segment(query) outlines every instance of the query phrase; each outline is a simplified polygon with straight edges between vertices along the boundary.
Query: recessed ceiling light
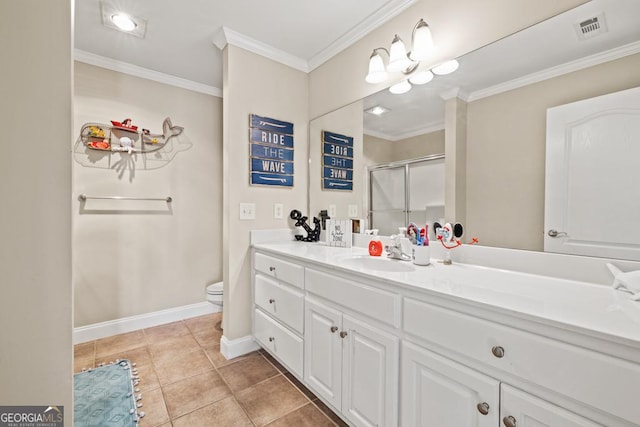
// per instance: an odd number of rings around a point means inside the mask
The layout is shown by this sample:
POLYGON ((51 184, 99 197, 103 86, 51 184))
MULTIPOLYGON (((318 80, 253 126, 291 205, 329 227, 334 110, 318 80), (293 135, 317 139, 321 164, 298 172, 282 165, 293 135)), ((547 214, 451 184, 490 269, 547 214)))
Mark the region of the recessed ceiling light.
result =
POLYGON ((390 111, 388 108, 378 105, 375 106, 370 108, 364 111, 367 113, 378 116, 382 115, 390 111))
POLYGON ((144 38, 146 33, 147 21, 143 19, 126 13, 118 9, 106 2, 101 2, 102 16, 102 21, 103 25, 109 28, 117 30, 137 37, 144 38))
POLYGON ((129 16, 123 13, 119 13, 111 16, 111 20, 120 30, 128 32, 133 31, 137 26, 136 22, 129 16))

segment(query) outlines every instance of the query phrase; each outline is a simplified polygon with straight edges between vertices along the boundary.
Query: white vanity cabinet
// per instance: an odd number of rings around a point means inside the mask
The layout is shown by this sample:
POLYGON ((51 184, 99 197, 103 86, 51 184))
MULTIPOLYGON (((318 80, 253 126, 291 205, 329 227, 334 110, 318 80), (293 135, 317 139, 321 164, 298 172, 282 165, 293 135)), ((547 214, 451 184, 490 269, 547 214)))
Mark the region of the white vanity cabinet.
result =
POLYGON ((342 413, 344 417, 356 426, 397 426, 399 337, 373 325, 367 316, 378 319, 375 307, 386 304, 383 317, 392 319, 400 296, 356 282, 307 268, 305 276, 307 291, 305 310, 305 356, 304 381, 311 389, 342 413), (318 294, 324 295, 324 300, 318 299, 318 294), (363 311, 353 312, 353 306, 363 311))
POLYGON ((301 378, 303 373, 303 352, 304 348, 302 335, 304 322, 304 267, 296 264, 263 254, 257 253, 254 257, 254 275, 253 279, 254 309, 254 323, 253 327, 255 339, 294 374, 301 378))

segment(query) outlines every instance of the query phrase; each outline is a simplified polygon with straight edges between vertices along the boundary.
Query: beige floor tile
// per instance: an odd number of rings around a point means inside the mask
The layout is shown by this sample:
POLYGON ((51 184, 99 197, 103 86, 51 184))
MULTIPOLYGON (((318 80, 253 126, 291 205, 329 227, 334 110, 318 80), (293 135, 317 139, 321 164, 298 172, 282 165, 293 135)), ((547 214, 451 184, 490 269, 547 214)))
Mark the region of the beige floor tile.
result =
POLYGON ((316 399, 318 399, 317 398, 312 391, 311 391, 289 372, 285 370, 284 374, 283 375, 302 393, 310 400, 312 401, 316 399))
POLYGON ((214 426, 219 427, 252 427, 253 425, 234 397, 229 397, 222 400, 192 412, 179 418, 173 420, 173 427, 210 427, 214 426))
POLYGON ((214 313, 183 320, 192 333, 200 332, 211 329, 214 330, 219 330, 216 326, 218 325, 221 319, 221 313, 214 313))
POLYGON ((101 339, 96 341, 96 358, 102 357, 119 353, 129 350, 145 346, 146 344, 145 338, 142 330, 141 330, 131 332, 101 339))
POLYGON ((231 392, 222 379, 213 369, 205 373, 197 375, 163 387, 166 404, 172 419, 174 419, 210 404, 218 401, 231 395, 231 392))
POLYGON ((219 344, 223 333, 214 329, 207 329, 198 332, 194 332, 193 334, 195 338, 202 347, 219 344))
POLYGON ((281 374, 275 377, 239 392, 235 396, 247 412, 251 420, 258 426, 263 426, 273 421, 306 404, 310 401, 303 395, 287 380, 281 374))
POLYGON ((106 355, 96 358, 96 364, 105 363, 110 363, 118 359, 128 359, 131 363, 135 363, 137 368, 138 367, 147 365, 151 365, 152 363, 151 357, 148 349, 146 346, 142 347, 126 350, 113 354, 106 355))
POLYGON ((278 370, 273 367, 262 355, 257 353, 253 355, 235 363, 219 368, 218 371, 233 391, 237 392, 247 388, 267 379, 280 374, 278 370))
POLYGON ((160 382, 157 375, 155 370, 152 364, 137 366, 138 369, 139 383, 137 387, 144 393, 144 392, 159 388, 160 386, 160 382))
POLYGON ((176 322, 144 329, 144 333, 149 344, 156 344, 166 340, 184 335, 188 335, 190 332, 186 324, 182 321, 176 322))
POLYGON ((249 355, 242 356, 232 359, 226 359, 220 352, 220 347, 218 343, 213 345, 203 346, 203 349, 213 364, 218 368, 246 359, 249 355))
POLYGON ((317 399, 312 402, 313 406, 314 404, 320 410, 338 426, 341 427, 348 427, 348 425, 339 417, 327 406, 323 402, 317 399))
POLYGON ((149 345, 149 347, 152 357, 154 363, 157 364, 169 359, 173 358, 180 354, 187 353, 200 349, 200 345, 191 334, 184 335, 167 339, 161 342, 149 345))
POLYGON ((86 357, 82 358, 74 358, 74 373, 78 373, 83 371, 84 370, 90 369, 95 367, 95 359, 92 357, 86 357))
POLYGON ((287 372, 286 368, 283 367, 273 356, 263 349, 260 350, 261 354, 277 369, 281 372, 287 372))
POLYGON ((268 427, 335 427, 335 424, 322 412, 315 406, 310 403, 284 416, 269 424, 268 427))
POLYGON ((189 377, 214 369, 213 365, 205 354, 203 350, 199 349, 189 353, 181 353, 172 358, 163 359, 155 365, 157 374, 161 384, 164 385, 170 384, 183 379, 189 377))
POLYGON ((145 416, 140 420, 139 427, 157 427, 170 422, 169 416, 167 410, 161 389, 156 389, 142 394, 142 400, 143 406, 138 410, 145 412, 145 416))

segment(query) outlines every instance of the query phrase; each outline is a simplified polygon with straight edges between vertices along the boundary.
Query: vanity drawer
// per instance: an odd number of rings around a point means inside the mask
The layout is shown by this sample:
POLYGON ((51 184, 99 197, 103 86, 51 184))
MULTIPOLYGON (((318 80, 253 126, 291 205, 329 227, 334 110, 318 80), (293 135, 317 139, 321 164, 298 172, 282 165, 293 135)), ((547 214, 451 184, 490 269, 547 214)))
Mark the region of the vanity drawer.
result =
POLYGON ((403 324, 406 332, 433 343, 435 347, 448 349, 520 378, 547 388, 640 425, 640 407, 637 403, 637 397, 640 393, 640 365, 552 339, 470 316, 451 310, 412 299, 405 298, 403 324), (628 393, 613 392, 627 389, 628 393), (500 348, 504 352, 500 358, 500 348))
POLYGON ((396 327, 400 327, 401 311, 401 299, 400 295, 380 289, 375 288, 356 282, 307 268, 305 275, 306 290, 348 308, 355 310, 372 318, 396 327))
POLYGON ((254 269, 265 274, 300 288, 304 288, 304 267, 299 265, 266 255, 260 253, 256 253, 254 259, 254 269))
POLYGON ((254 335, 257 341, 274 356, 281 361, 286 368, 301 378, 303 374, 302 368, 303 360, 303 340, 270 318, 259 310, 255 310, 254 327, 254 335))
POLYGON ((300 333, 303 333, 304 305, 304 294, 296 289, 278 283, 274 280, 257 273, 255 280, 255 304, 279 320, 300 333))

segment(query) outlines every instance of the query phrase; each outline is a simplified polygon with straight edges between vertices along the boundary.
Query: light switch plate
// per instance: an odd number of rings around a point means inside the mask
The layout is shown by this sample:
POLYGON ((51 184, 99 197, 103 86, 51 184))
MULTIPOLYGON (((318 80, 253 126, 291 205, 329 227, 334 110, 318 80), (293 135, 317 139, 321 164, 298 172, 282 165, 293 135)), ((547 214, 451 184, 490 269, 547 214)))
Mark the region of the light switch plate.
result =
POLYGON ((255 220, 256 218, 256 205, 253 203, 240 203, 240 220, 255 220))
POLYGON ((283 212, 284 208, 282 203, 274 203, 274 219, 283 219, 283 212))
POLYGON ((358 215, 358 206, 355 204, 352 204, 348 205, 348 216, 351 218, 356 218, 358 215))
POLYGON ((336 218, 337 214, 336 213, 336 205, 334 204, 330 204, 328 208, 328 214, 330 218, 336 218))

